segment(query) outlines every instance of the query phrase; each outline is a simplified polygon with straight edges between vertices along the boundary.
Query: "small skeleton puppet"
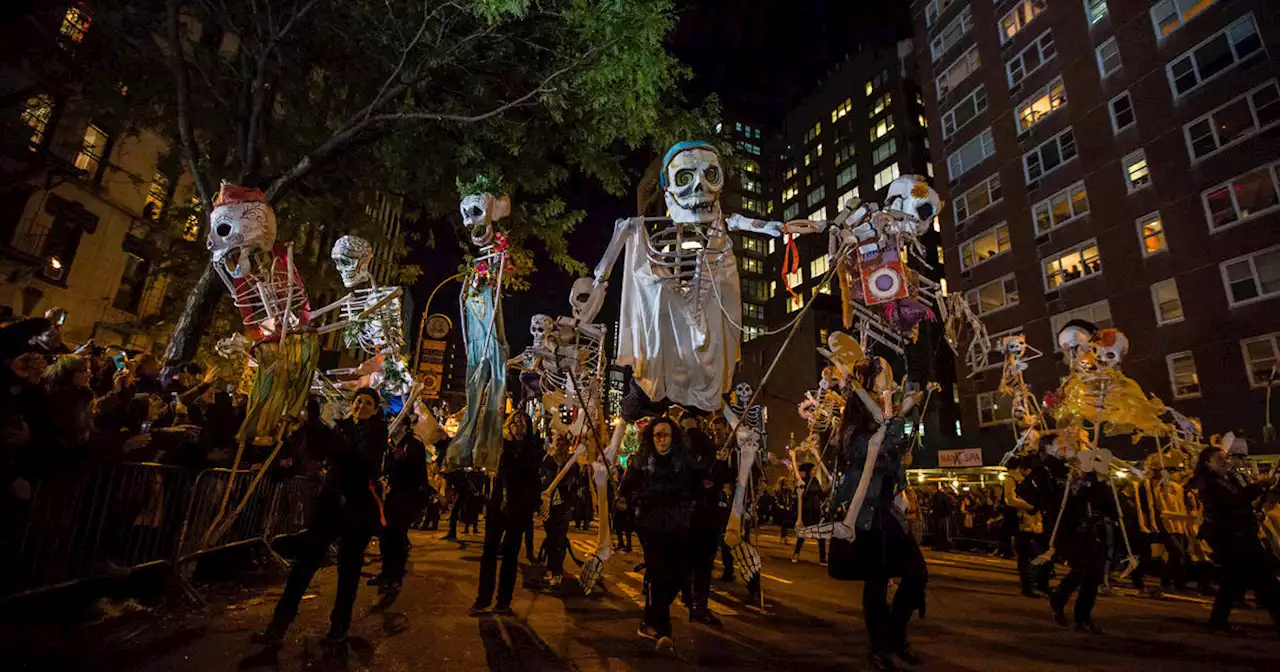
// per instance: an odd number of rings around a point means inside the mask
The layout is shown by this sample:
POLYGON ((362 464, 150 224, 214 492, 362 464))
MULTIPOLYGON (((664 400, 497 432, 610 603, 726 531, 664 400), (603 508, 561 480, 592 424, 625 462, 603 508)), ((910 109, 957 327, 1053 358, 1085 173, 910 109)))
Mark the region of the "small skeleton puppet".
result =
MULTIPOLYGON (((367 241, 354 235, 344 235, 336 241, 331 251, 331 257, 344 285, 351 292, 338 301, 339 312, 348 325, 343 333, 346 346, 357 348, 372 357, 378 357, 380 364, 360 382, 351 381, 339 387, 366 386, 381 390, 385 397, 401 397, 409 393, 412 382, 403 353, 405 346, 403 331, 401 298, 404 289, 397 287, 380 287, 374 282, 371 272, 373 257, 373 246, 367 241)), ((350 376, 369 366, 350 369, 331 370, 326 373, 331 376, 350 376)))
POLYGON ((940 297, 938 304, 944 326, 944 330, 947 341, 953 352, 960 356, 966 329, 972 334, 963 355, 970 372, 968 377, 974 377, 987 366, 988 354, 993 348, 990 337, 984 323, 973 311, 962 292, 956 292, 940 297))
POLYGON ((903 175, 889 185, 883 209, 875 203, 852 203, 831 222, 829 233, 829 253, 839 274, 845 299, 844 318, 845 328, 852 328, 856 322, 862 331, 898 351, 907 338, 914 340, 915 327, 923 318, 935 319, 931 307, 936 289, 933 283, 910 268, 909 250, 915 250, 916 261, 928 267, 920 237, 927 231, 941 206, 940 198, 921 175, 903 175))
POLYGON ((731 547, 738 545, 743 540, 742 527, 746 494, 748 489, 748 481, 761 445, 765 429, 763 408, 759 404, 746 405, 755 397, 753 387, 745 381, 735 386, 732 399, 730 403, 730 410, 740 419, 735 433, 739 454, 737 478, 729 520, 725 532, 725 543, 731 547))
POLYGON ((1018 437, 1014 446, 1001 461, 1001 465, 1024 450, 1032 449, 1038 445, 1039 430, 1044 428, 1038 402, 1025 382, 1024 373, 1028 366, 1028 362, 1041 356, 1039 351, 1027 344, 1025 336, 1021 335, 1006 336, 1000 341, 998 350, 1004 357, 1004 362, 999 390, 1002 394, 1011 397, 1011 408, 1018 437))
POLYGON ((554 319, 544 314, 535 314, 530 321, 530 334, 533 342, 520 354, 509 360, 508 366, 519 370, 536 372, 541 374, 545 371, 554 374, 559 372, 556 359, 557 350, 559 346, 558 339, 558 333, 554 319))
POLYGON ((839 497, 844 500, 850 486, 855 486, 849 497, 845 518, 834 525, 831 536, 853 542, 858 531, 870 530, 875 520, 880 517, 880 524, 891 524, 887 516, 892 516, 895 522, 907 528, 900 509, 893 503, 898 490, 905 485, 905 460, 909 447, 904 431, 905 417, 923 397, 923 392, 907 392, 904 379, 902 386, 894 385, 892 370, 882 358, 874 358, 851 383, 852 391, 848 404, 861 404, 878 427, 871 436, 852 437, 853 445, 841 446, 848 467, 839 497), (895 403, 895 395, 901 398, 901 403, 895 403))
POLYGON ((464 188, 460 208, 463 223, 478 250, 460 296, 460 310, 464 325, 463 333, 467 357, 467 402, 466 413, 448 449, 446 461, 451 468, 475 467, 496 470, 502 447, 502 419, 508 357, 502 319, 502 286, 504 273, 508 270, 507 243, 504 234, 495 232, 494 223, 510 214, 511 204, 507 196, 495 196, 496 184, 491 180, 481 178, 464 188))

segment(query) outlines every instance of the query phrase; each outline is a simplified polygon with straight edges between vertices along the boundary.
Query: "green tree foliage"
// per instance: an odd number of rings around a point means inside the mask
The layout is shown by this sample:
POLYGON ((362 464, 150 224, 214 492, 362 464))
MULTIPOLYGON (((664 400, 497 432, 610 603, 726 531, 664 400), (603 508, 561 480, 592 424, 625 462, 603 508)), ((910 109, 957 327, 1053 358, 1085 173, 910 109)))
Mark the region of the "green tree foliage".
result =
MULTIPOLYGON (((569 211, 555 191, 572 174, 586 174, 614 194, 623 195, 629 180, 621 160, 638 149, 658 151, 674 138, 704 131, 715 112, 714 101, 689 110, 677 93, 687 73, 666 51, 663 43, 675 23, 671 0, 381 0, 135 0, 127 2, 88 1, 94 24, 78 56, 109 75, 85 83, 84 95, 128 85, 128 105, 118 110, 129 126, 174 138, 193 181, 201 213, 208 213, 220 180, 262 188, 277 208, 284 242, 309 243, 354 229, 367 235, 364 207, 373 193, 402 195, 419 212, 418 227, 396 243, 399 251, 435 240, 430 222, 457 223, 456 179, 501 173, 517 206, 508 227, 515 245, 536 238, 555 264, 574 273, 585 269, 568 255, 565 237, 584 215, 569 211)), ((189 288, 165 359, 189 359, 210 323, 214 306, 228 303, 207 264, 191 263, 173 286, 189 288)), ((320 270, 303 267, 310 284, 320 270)), ((195 243, 190 259, 204 251, 195 243)))

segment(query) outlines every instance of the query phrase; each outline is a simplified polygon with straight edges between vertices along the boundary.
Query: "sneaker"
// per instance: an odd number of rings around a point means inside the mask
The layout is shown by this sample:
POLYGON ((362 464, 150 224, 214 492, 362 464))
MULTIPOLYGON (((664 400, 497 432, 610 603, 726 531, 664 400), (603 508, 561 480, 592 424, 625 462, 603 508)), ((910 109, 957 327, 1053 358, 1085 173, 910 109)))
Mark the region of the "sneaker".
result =
POLYGON ((561 587, 563 582, 563 575, 552 575, 547 581, 547 586, 553 589, 557 589, 561 587))
POLYGON ((1103 629, 1090 621, 1075 624, 1075 631, 1077 632, 1098 635, 1104 634, 1103 629))
POLYGON ((674 642, 671 637, 663 635, 656 640, 654 647, 655 652, 674 652, 674 642))
POLYGON ((829 563, 828 562, 827 560, 820 560, 818 564, 822 567, 827 567, 829 563))
POLYGON ((798 563, 799 561, 798 554, 793 554, 791 557, 791 562, 794 563, 798 563))
POLYGON ((656 629, 646 624, 642 624, 637 631, 638 636, 644 639, 655 642, 659 640, 661 636, 656 629))
POLYGON ((489 609, 489 604, 477 601, 469 608, 469 614, 472 616, 478 616, 484 614, 489 609))
POLYGON ((250 639, 252 643, 265 646, 279 648, 284 644, 285 630, 274 626, 268 626, 268 627, 251 635, 250 639))
POLYGON ((499 604, 493 608, 492 614, 506 616, 513 616, 515 613, 510 604, 499 604))
POLYGON ((899 669, 893 661, 889 654, 877 652, 868 653, 868 664, 871 670, 892 672, 899 669))
POLYGON ((908 645, 904 644, 893 653, 903 662, 912 666, 917 666, 923 663, 923 659, 912 651, 908 645))

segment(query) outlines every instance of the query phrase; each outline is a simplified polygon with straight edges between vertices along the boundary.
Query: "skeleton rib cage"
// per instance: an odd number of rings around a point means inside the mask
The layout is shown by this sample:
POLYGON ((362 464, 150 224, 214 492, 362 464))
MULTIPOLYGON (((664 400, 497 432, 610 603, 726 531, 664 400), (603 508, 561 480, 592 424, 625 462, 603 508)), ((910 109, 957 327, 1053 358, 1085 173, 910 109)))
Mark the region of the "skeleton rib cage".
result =
POLYGON ((704 272, 718 267, 726 255, 725 251, 711 248, 708 236, 700 226, 666 221, 671 224, 647 236, 646 254, 654 273, 686 295, 695 298, 694 305, 699 307, 714 280, 704 272))
POLYGON ((301 322, 296 310, 308 303, 305 290, 296 276, 291 246, 287 249, 284 267, 279 267, 278 261, 269 251, 255 250, 245 253, 252 259, 252 266, 246 269, 240 278, 233 278, 221 262, 215 266, 231 294, 234 306, 242 313, 244 326, 259 328, 264 336, 297 329, 301 322))
POLYGON ((575 329, 572 342, 555 348, 556 363, 554 367, 543 365, 538 367, 543 395, 560 392, 567 406, 588 414, 589 425, 598 431, 602 417, 601 407, 604 385, 604 344, 607 326, 600 324, 575 329))
POLYGON ((365 311, 373 307, 395 292, 395 287, 371 287, 354 290, 349 298, 343 302, 341 309, 342 319, 351 321, 355 328, 347 331, 345 341, 348 346, 357 347, 370 355, 385 354, 399 354, 405 346, 401 316, 401 299, 395 298, 391 299, 362 320, 357 320, 365 311))

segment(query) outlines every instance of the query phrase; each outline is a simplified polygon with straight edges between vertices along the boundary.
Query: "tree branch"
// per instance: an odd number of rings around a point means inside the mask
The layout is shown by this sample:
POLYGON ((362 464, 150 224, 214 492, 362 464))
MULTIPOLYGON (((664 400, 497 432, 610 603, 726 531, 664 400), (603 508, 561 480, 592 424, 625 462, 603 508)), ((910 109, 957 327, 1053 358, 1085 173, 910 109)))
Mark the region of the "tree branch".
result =
POLYGON ((213 200, 209 185, 199 169, 199 148, 195 139, 190 113, 190 86, 189 75, 183 58, 179 24, 178 0, 166 0, 170 64, 176 83, 177 94, 178 128, 183 154, 187 168, 191 175, 206 218, 211 210, 213 200))

